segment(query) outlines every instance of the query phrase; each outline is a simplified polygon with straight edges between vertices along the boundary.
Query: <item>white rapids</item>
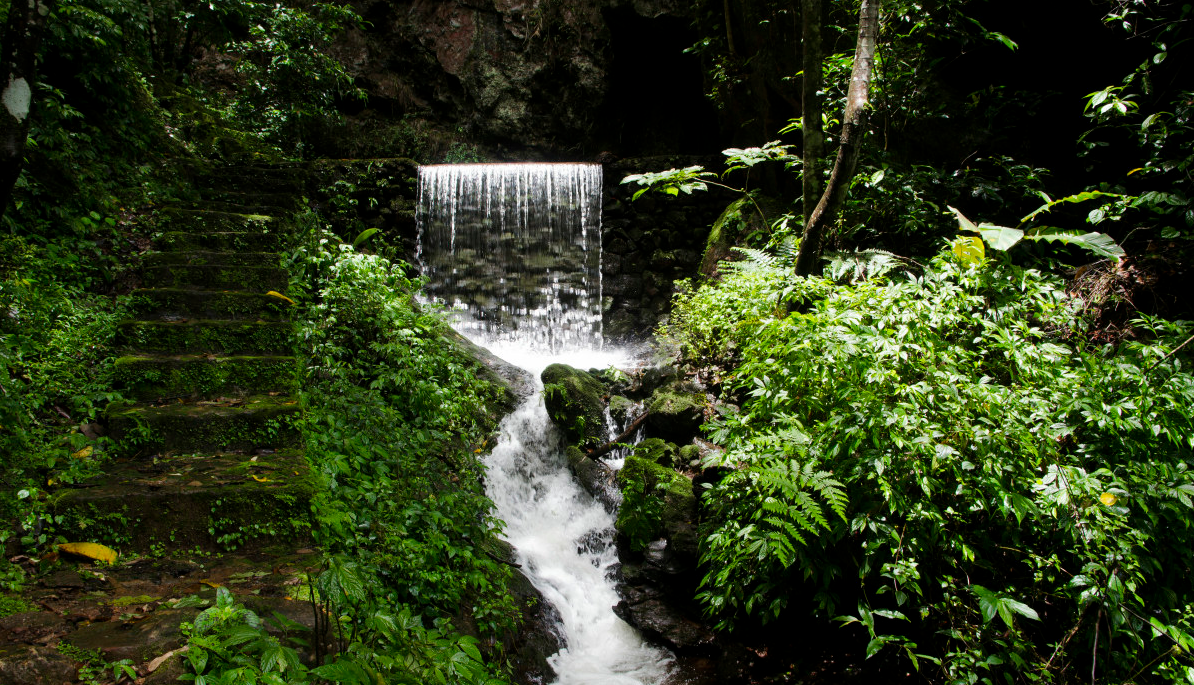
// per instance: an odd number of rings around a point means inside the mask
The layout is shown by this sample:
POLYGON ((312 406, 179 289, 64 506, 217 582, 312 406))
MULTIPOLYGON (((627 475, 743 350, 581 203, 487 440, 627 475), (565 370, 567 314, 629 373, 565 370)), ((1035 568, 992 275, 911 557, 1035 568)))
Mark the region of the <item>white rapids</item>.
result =
MULTIPOLYGON (((566 647, 549 660, 560 685, 656 685, 666 682, 673 660, 668 652, 645 643, 636 631, 615 615, 612 609, 618 601, 612 576, 617 557, 613 542, 614 516, 578 485, 567 466, 560 439, 545 410, 541 395, 538 391, 502 422, 500 439, 488 458, 487 493, 496 505, 498 516, 506 522, 505 536, 515 548, 524 572, 560 614, 566 647)), ((603 367, 615 361, 610 353, 591 353, 587 359, 520 356, 498 348, 494 352, 532 372, 537 379, 545 365, 559 360, 582 368, 603 367)))

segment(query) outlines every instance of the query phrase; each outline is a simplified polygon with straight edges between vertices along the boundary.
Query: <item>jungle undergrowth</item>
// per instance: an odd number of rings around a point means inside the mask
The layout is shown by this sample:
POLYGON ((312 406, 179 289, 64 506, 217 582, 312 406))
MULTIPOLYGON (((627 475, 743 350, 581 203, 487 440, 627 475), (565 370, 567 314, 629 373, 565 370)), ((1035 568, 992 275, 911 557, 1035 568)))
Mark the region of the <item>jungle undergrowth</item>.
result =
POLYGON ((1191 322, 1140 317, 1141 339, 1112 346, 1088 342, 1079 308, 1060 280, 993 250, 974 258, 955 246, 917 269, 893 267, 874 277, 836 281, 795 277, 790 257, 747 250, 747 260, 725 264, 722 281, 681 291, 663 335, 678 344, 687 363, 730 368, 719 417, 705 427, 710 439, 726 448, 706 461, 726 474, 705 491, 701 562, 706 573, 697 598, 710 618, 724 630, 748 621, 768 622, 804 611, 856 627, 868 656, 897 654, 929 678, 952 682, 1071 682, 1096 667, 1101 680, 1185 682, 1194 674, 1194 628, 1186 537, 1194 518, 1194 378, 1177 346, 1191 334, 1191 322))

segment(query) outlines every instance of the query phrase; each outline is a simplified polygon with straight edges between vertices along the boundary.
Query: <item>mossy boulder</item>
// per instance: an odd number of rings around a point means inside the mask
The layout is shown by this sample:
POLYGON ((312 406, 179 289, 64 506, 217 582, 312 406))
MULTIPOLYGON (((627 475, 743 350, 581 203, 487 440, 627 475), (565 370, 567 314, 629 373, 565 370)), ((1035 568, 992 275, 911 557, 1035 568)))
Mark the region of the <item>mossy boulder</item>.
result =
POLYGON ((647 460, 665 467, 671 468, 676 465, 676 459, 679 451, 677 445, 659 438, 652 437, 643 440, 634 447, 634 457, 647 460))
POLYGON ((700 274, 708 278, 716 278, 719 274, 719 266, 722 261, 736 261, 740 256, 731 249, 748 242, 746 238, 753 233, 760 234, 767 234, 772 223, 785 213, 783 204, 773 198, 761 197, 743 197, 729 204, 713 224, 707 239, 705 249, 699 269, 700 274))
POLYGON ((688 392, 673 385, 657 389, 647 402, 648 416, 646 422, 648 433, 653 436, 681 444, 688 443, 699 434, 700 426, 703 422, 706 399, 702 393, 688 392))
POLYGON ((700 448, 693 444, 681 446, 678 453, 678 463, 685 466, 694 467, 698 466, 700 462, 701 452, 700 448))
POLYGON ((541 377, 544 387, 544 400, 549 416, 564 435, 567 443, 577 445, 594 445, 602 442, 606 432, 604 416, 604 404, 605 386, 589 373, 564 364, 551 364, 542 372, 541 377))
POLYGON ((675 454, 677 449, 674 444, 648 440, 637 446, 617 475, 623 501, 618 513, 616 529, 634 551, 643 551, 651 541, 664 537, 687 552, 695 543, 695 529, 692 523, 696 514, 696 498, 691 480, 659 461, 675 454))

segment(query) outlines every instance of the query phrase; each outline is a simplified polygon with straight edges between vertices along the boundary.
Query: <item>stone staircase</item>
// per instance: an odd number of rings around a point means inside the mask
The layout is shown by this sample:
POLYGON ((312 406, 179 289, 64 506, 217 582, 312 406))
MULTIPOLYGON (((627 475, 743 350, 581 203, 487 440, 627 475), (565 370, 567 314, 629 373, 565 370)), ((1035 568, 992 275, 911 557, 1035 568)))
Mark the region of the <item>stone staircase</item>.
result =
POLYGON ((298 447, 297 369, 284 297, 288 279, 279 252, 286 242, 296 196, 281 191, 299 180, 293 169, 265 168, 224 170, 207 176, 202 199, 192 207, 163 210, 157 219, 163 231, 143 263, 143 288, 132 293, 135 318, 120 324, 119 343, 125 354, 115 362, 116 383, 133 405, 110 410, 109 431, 122 447, 121 458, 99 482, 63 493, 56 501, 57 513, 82 530, 90 528, 125 551, 141 552, 199 548, 211 552, 243 550, 303 539, 307 532, 311 491, 305 461, 298 447))
POLYGON ((124 354, 115 363, 116 382, 130 403, 109 408, 107 430, 116 441, 117 455, 100 478, 59 491, 53 503, 57 532, 73 542, 100 542, 120 551, 117 565, 64 564, 60 570, 40 577, 27 594, 42 610, 0 619, 0 681, 8 685, 58 684, 78 663, 77 652, 53 648, 61 643, 99 652, 108 662, 130 657, 150 682, 169 682, 182 671, 178 658, 148 674, 146 664, 181 645, 178 624, 193 617, 199 608, 174 606, 182 596, 210 597, 221 584, 266 616, 275 611, 312 626, 310 603, 288 599, 289 590, 319 560, 310 546, 312 482, 301 446, 296 364, 286 293, 288 278, 280 253, 289 241, 302 175, 296 167, 244 167, 201 172, 197 202, 158 211, 155 251, 145 255, 142 288, 132 293, 135 318, 119 324, 119 343, 124 354))

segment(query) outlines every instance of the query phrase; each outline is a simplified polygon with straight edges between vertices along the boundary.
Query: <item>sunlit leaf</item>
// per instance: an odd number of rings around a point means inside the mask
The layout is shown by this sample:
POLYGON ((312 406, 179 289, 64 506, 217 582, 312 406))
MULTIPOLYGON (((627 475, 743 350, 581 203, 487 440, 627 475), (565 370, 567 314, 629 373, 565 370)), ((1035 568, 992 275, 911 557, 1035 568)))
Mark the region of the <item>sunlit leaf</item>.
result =
POLYGON ((58 546, 58 551, 112 564, 116 562, 118 555, 116 551, 104 545, 96 543, 85 542, 81 543, 63 543, 58 546))
POLYGON ((271 290, 264 294, 268 296, 283 300, 287 302, 292 305, 294 305, 295 301, 288 297, 276 291, 271 290))
POLYGON ((980 237, 972 236, 959 236, 953 242, 951 250, 955 257, 967 266, 981 264, 985 257, 985 250, 983 242, 980 237))

